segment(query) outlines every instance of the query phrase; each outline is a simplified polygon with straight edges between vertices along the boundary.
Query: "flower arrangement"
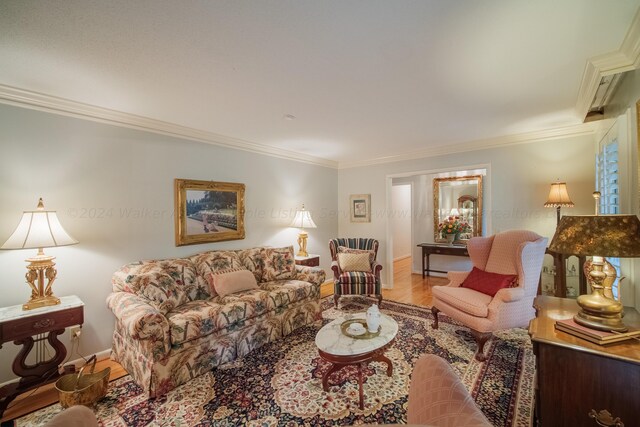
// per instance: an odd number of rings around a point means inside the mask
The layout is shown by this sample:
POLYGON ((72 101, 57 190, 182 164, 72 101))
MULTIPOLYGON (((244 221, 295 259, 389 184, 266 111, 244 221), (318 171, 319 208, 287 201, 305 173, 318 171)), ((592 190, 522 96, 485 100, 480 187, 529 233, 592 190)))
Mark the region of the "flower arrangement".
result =
POLYGON ((470 233, 472 230, 470 225, 465 221, 461 219, 457 216, 450 216, 438 225, 438 230, 442 235, 449 234, 470 233))

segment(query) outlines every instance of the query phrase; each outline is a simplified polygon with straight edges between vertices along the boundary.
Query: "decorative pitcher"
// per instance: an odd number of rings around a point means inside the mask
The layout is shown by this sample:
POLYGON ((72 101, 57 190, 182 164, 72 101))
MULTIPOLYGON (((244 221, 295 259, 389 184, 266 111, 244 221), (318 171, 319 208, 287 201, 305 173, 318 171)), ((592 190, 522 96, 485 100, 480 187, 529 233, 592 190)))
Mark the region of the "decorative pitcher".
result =
POLYGON ((374 333, 378 331, 380 324, 381 318, 381 314, 377 304, 373 304, 367 311, 367 316, 366 314, 367 322, 367 327, 370 333, 374 333))

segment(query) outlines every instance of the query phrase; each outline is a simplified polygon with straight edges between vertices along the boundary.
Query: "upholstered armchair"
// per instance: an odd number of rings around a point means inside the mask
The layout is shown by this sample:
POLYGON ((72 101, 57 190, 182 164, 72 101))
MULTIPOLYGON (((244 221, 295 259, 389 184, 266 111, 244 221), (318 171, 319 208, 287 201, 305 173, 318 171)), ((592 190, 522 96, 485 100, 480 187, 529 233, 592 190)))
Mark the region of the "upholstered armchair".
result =
POLYGON ((376 239, 368 238, 338 238, 329 240, 329 246, 332 259, 332 263, 331 267, 334 273, 334 301, 336 309, 341 295, 375 295, 378 299, 378 304, 380 307, 382 301, 380 272, 382 269, 382 265, 378 264, 376 260, 379 243, 376 239), (368 252, 369 258, 368 263, 369 271, 342 271, 338 259, 338 253, 363 253, 368 252))
POLYGON ((441 311, 469 328, 478 345, 475 357, 478 361, 485 361, 484 346, 494 331, 518 327, 526 327, 535 314, 533 303, 536 294, 546 247, 548 239, 542 237, 531 231, 515 230, 503 232, 489 237, 477 237, 469 240, 467 246, 474 269, 470 272, 449 272, 448 277, 450 281, 446 286, 433 286, 433 301, 432 312, 435 319, 432 327, 438 329, 438 313, 441 311))

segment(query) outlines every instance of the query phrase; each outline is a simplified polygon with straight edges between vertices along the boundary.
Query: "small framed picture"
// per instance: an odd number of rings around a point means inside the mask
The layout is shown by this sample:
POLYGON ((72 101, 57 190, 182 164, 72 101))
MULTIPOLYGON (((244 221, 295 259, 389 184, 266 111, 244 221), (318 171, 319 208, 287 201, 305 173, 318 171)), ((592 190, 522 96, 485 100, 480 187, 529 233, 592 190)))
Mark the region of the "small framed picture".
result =
POLYGON ((244 200, 245 184, 233 183, 179 179, 175 179, 175 241, 177 246, 241 239, 245 239, 244 222, 244 200))
POLYGON ((351 222, 371 222, 371 194, 356 194, 350 196, 350 214, 351 222))

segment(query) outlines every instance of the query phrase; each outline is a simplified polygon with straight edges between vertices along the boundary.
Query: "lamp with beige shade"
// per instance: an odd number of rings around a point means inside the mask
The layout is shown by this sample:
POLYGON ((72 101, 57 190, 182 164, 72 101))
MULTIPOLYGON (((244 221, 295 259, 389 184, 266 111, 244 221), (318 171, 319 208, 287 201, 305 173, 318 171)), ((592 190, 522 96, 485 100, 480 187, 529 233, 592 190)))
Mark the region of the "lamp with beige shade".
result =
POLYGON ((24 211, 20 222, 15 230, 0 249, 38 249, 37 256, 26 259, 27 267, 26 280, 31 289, 31 299, 23 305, 23 310, 27 310, 59 304, 60 300, 53 294, 52 286, 57 274, 54 261, 55 257, 45 255, 42 248, 63 246, 77 244, 77 240, 70 236, 61 225, 55 211, 45 211, 42 198, 40 197, 36 211, 24 211), (45 287, 45 277, 48 281, 45 287))

